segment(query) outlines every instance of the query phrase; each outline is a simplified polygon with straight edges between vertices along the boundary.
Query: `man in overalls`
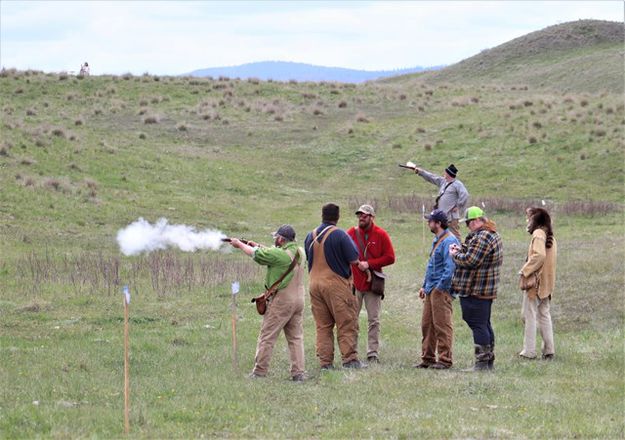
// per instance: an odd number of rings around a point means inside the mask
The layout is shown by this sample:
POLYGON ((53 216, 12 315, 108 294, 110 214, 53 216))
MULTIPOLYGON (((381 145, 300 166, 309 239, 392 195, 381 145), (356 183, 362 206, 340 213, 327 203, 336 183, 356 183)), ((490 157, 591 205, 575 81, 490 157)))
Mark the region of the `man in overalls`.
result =
POLYGON ((358 320, 357 299, 352 292, 351 264, 358 264, 358 252, 351 238, 342 230, 336 227, 339 217, 339 206, 329 203, 322 207, 322 224, 306 237, 305 246, 310 276, 310 292, 312 312, 316 325, 316 351, 322 370, 334 369, 334 327, 337 327, 337 338, 344 368, 362 368, 367 366, 359 361, 357 350, 358 320))
POLYGON ((273 285, 289 268, 294 258, 299 260, 292 270, 278 286, 278 291, 271 299, 263 316, 263 320, 257 344, 254 369, 250 375, 251 378, 262 378, 266 376, 268 371, 273 349, 279 333, 283 330, 289 347, 291 366, 290 372, 293 381, 299 382, 304 380, 305 376, 304 363, 305 365, 303 338, 303 316, 305 291, 303 267, 302 266, 304 254, 295 242, 295 230, 289 225, 282 225, 273 235, 275 242, 275 247, 263 247, 253 242, 243 243, 234 237, 231 242, 232 246, 240 249, 260 264, 267 266, 267 273, 265 283, 267 287, 273 285))

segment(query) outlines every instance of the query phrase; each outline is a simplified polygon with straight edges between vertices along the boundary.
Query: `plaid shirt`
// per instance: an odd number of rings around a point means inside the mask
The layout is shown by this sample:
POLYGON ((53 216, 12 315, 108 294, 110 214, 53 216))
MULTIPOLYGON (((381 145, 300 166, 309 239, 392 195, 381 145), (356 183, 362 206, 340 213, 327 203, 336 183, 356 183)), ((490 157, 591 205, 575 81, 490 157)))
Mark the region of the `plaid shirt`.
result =
POLYGON ((481 299, 496 299, 500 275, 500 269, 503 259, 503 246, 501 238, 497 232, 484 228, 469 234, 466 238, 461 250, 453 257, 456 267, 452 281, 452 292, 461 296, 475 296, 481 299))

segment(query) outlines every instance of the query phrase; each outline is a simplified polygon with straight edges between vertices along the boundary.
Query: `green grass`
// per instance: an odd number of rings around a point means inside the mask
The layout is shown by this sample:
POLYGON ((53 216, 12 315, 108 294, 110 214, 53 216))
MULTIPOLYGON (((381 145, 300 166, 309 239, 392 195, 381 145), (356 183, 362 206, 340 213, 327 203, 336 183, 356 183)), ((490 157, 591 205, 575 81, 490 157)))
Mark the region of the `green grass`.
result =
POLYGON ((21 72, 0 77, 2 105, 0 188, 0 438, 122 437, 122 304, 118 285, 107 287, 92 264, 119 259, 121 283, 130 283, 134 292, 131 308, 132 436, 149 438, 182 437, 414 437, 424 435, 436 438, 535 437, 619 438, 623 436, 623 192, 623 107, 620 95, 542 93, 489 86, 373 83, 357 86, 207 80, 143 77, 92 77, 81 80, 21 72), (207 260, 209 282, 177 283, 173 277, 157 288, 143 258, 120 257, 114 238, 117 231, 140 216, 211 228, 267 243, 270 231, 283 222, 293 223, 300 239, 319 222, 321 204, 333 200, 343 207, 342 227, 353 224, 352 210, 358 201, 376 200, 380 224, 390 232, 398 257, 391 274, 382 320, 382 364, 361 372, 338 371, 320 375, 314 354, 314 324, 307 306, 304 339, 310 380, 301 387, 288 382, 286 343, 279 341, 267 381, 248 381, 260 320, 249 300, 261 290, 262 272, 240 254, 182 254, 172 250, 158 255, 180 262, 207 260), (404 210, 390 207, 404 195, 430 200, 435 188, 396 165, 410 159, 435 172, 454 162, 474 200, 515 201, 517 208, 491 213, 500 226, 505 244, 504 280, 493 312, 497 338, 497 372, 480 376, 459 372, 472 363, 470 335, 455 303, 455 370, 439 374, 412 370, 419 352, 421 306, 416 294, 423 275, 429 232, 423 243, 419 204, 404 210), (514 356, 521 347, 520 298, 514 275, 524 260, 527 243, 522 206, 545 199, 554 213, 560 249, 557 290, 553 308, 558 355, 554 363, 522 362, 514 356), (238 319, 240 371, 231 371, 229 283, 236 278, 242 282, 238 319), (610 203, 608 212, 564 211, 574 202, 610 203), (30 271, 33 255, 51 272, 40 284, 30 271), (144 124, 141 108, 161 117, 158 124, 144 124), (274 106, 285 120, 277 122, 266 106, 274 106), (46 184, 51 179, 61 182, 59 191, 46 184), (357 114, 365 114, 370 122, 357 122, 357 114), (176 129, 184 121, 187 131, 176 129))

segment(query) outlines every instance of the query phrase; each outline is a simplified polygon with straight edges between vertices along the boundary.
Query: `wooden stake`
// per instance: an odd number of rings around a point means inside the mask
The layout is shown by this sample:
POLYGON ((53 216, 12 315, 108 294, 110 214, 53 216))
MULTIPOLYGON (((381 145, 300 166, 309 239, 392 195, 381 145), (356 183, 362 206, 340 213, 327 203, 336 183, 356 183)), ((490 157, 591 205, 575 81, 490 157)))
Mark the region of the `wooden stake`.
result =
POLYGON ((123 297, 124 305, 124 430, 125 434, 129 433, 130 426, 129 419, 129 413, 130 407, 129 403, 130 391, 129 384, 130 386, 129 375, 129 304, 130 296, 128 286, 124 286, 124 299, 123 297))
POLYGON ((237 312, 236 295, 232 294, 232 298, 232 350, 233 348, 232 357, 233 369, 238 372, 238 364, 237 341, 236 327, 237 319, 237 312))

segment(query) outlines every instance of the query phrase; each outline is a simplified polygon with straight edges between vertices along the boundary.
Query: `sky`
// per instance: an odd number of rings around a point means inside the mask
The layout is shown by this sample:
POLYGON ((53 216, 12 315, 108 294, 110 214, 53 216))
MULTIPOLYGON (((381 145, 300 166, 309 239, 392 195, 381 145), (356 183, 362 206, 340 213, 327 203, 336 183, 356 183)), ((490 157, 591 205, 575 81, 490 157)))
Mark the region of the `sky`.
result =
POLYGON ((88 61, 93 74, 147 73, 162 75, 181 74, 202 68, 229 66, 258 61, 290 61, 367 70, 387 70, 418 66, 449 65, 515 38, 551 25, 582 19, 623 21, 625 4, 621 1, 370 1, 319 2, 315 1, 240 2, 236 1, 34 1, 0 0, 0 66, 7 68, 32 69, 57 72, 79 70, 81 63, 88 61))

